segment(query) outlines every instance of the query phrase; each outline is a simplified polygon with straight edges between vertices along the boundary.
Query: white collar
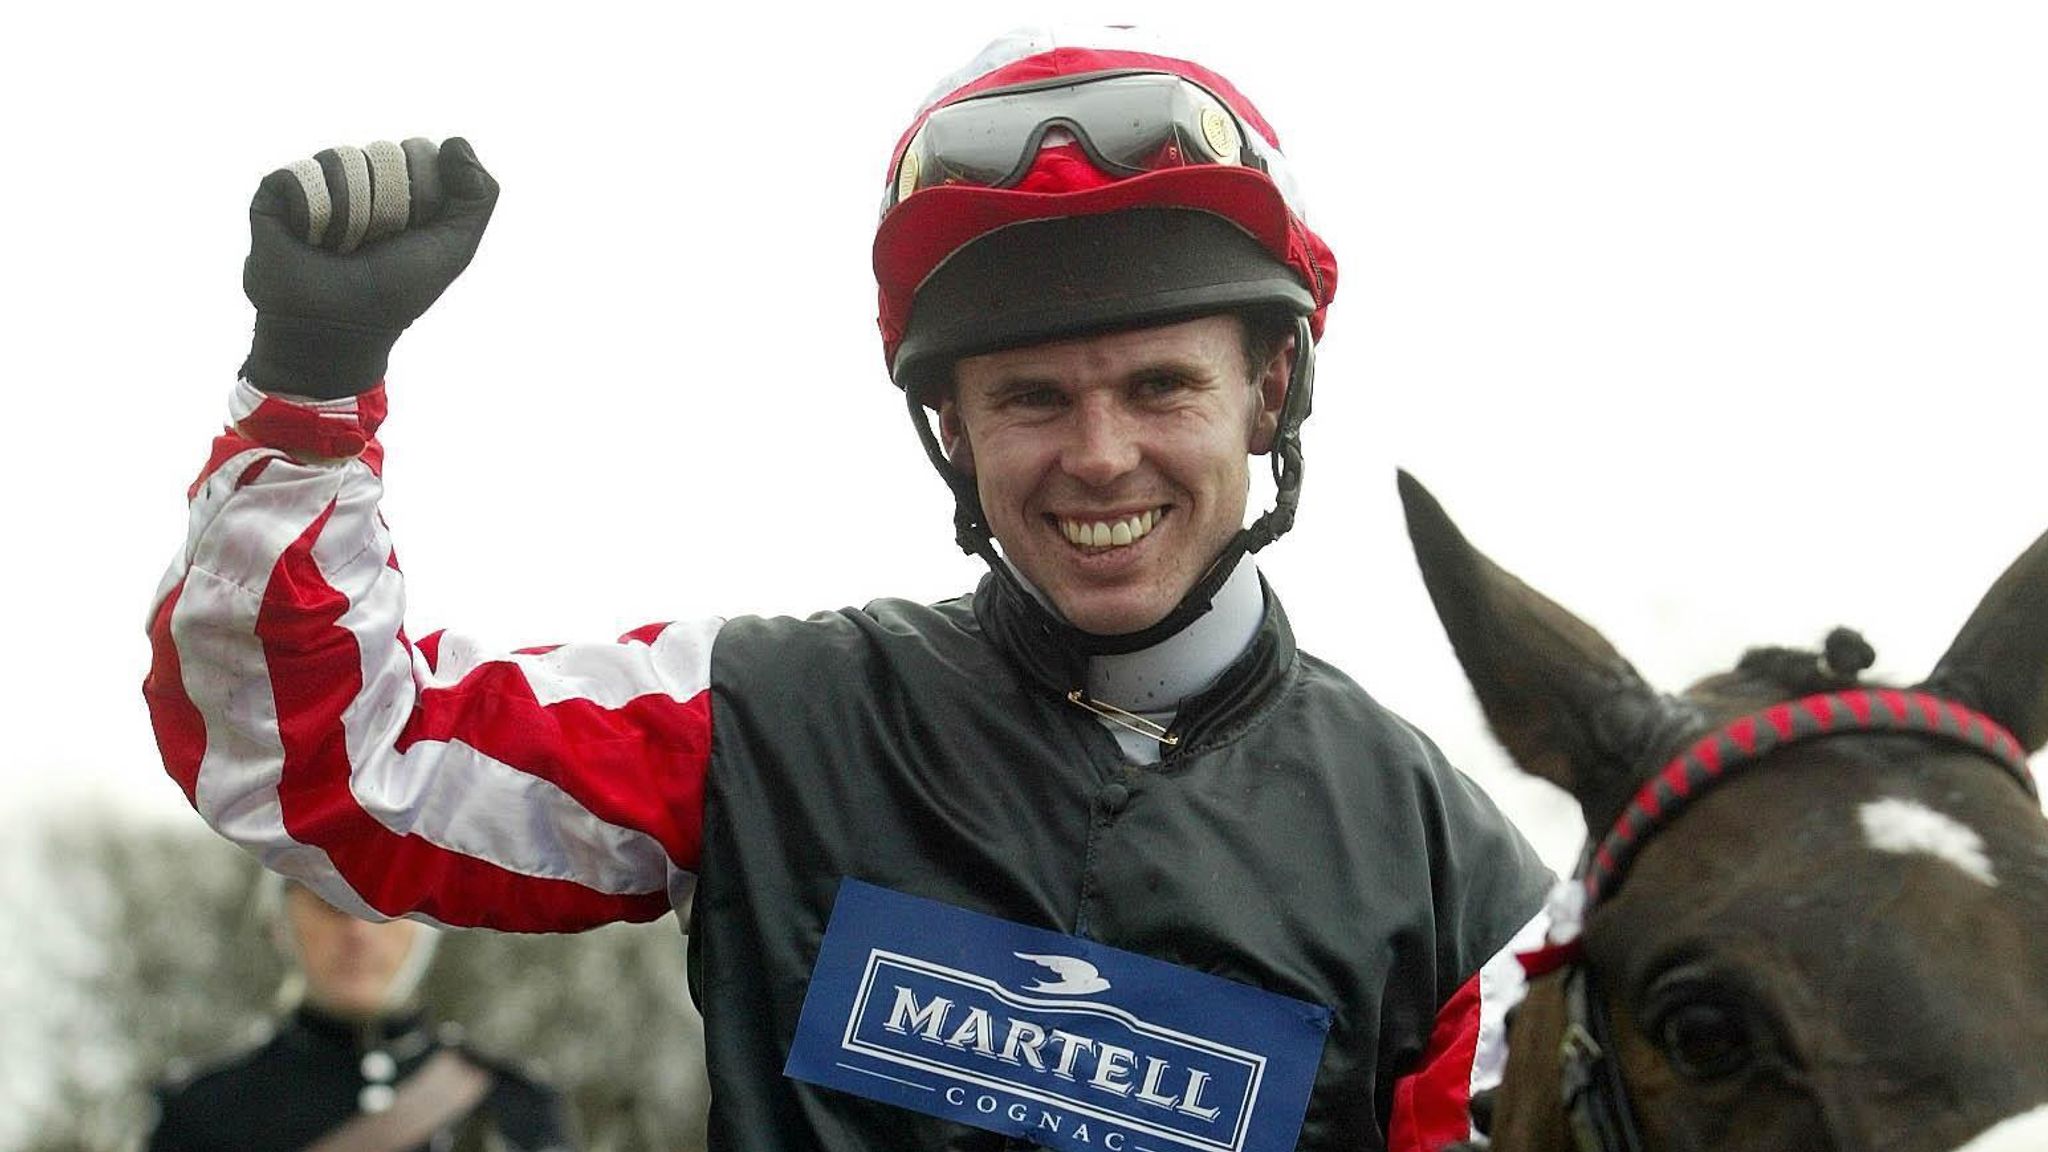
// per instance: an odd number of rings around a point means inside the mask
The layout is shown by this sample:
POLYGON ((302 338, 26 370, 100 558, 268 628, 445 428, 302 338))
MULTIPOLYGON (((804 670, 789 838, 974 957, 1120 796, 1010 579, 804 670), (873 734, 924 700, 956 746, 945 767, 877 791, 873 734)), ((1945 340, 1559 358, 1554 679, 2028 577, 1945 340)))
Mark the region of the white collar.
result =
MULTIPOLYGON (((1211 608, 1171 636, 1147 648, 1125 654, 1090 656, 1085 679, 1088 696, 1166 728, 1172 724, 1182 702, 1208 688, 1252 645, 1265 614, 1263 586, 1251 556, 1241 557, 1234 571, 1212 599, 1211 608)), ((1150 765, 1161 758, 1159 741, 1130 727, 1098 715, 1131 762, 1150 765)), ((1059 614, 1042 593, 1011 566, 1019 584, 1049 611, 1059 614)))
POLYGON ((1182 701, 1210 687, 1250 646, 1263 620, 1265 608, 1260 578, 1251 557, 1245 555, 1214 597, 1211 609, 1162 642, 1134 652, 1090 657, 1086 675, 1086 691, 1096 700, 1139 714, 1177 711, 1182 701))

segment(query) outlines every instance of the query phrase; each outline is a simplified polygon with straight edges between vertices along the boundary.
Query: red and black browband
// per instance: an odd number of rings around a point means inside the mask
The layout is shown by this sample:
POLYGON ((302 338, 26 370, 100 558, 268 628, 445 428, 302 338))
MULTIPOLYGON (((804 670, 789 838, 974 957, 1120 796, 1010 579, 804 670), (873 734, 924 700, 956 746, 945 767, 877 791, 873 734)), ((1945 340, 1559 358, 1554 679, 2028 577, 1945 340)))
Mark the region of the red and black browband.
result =
POLYGON ((2012 774, 2030 796, 2038 796, 2023 747, 2006 729, 1992 719, 1961 704, 1923 692, 1873 688, 1828 692, 1781 703, 1736 719, 1695 741, 1645 782, 1585 863, 1582 875, 1587 913, 1613 891, 1642 843, 1709 787, 1787 745, 1819 737, 1855 733, 1912 733, 1956 743, 1990 757, 2012 774))
MULTIPOLYGON (((1987 716, 1954 701, 1919 691, 1871 688, 1822 693, 1779 704, 1740 717, 1699 738, 1646 780, 1604 837, 1582 859, 1577 879, 1585 895, 1579 913, 1581 920, 1616 890, 1642 844, 1712 786, 1787 745, 1826 736, 1862 733, 1910 733, 1948 741, 1983 754, 2002 766, 2030 796, 2039 797, 2023 746, 2005 728, 1987 716)), ((1575 936, 1518 955, 1531 979, 1579 961, 1583 942, 1575 936)))

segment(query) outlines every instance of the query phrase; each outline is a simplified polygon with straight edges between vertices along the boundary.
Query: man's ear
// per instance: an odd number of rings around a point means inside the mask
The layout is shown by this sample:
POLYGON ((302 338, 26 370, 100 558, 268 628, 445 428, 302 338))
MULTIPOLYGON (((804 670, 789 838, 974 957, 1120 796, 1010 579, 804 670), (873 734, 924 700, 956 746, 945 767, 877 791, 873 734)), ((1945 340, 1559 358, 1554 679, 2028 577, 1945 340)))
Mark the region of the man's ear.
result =
POLYGON ((1257 404, 1249 446, 1251 454, 1262 455, 1271 452, 1289 383, 1292 378, 1296 352, 1295 336, 1291 334, 1280 341, 1267 363, 1253 382, 1257 404))
POLYGON ((941 445, 950 463, 964 476, 973 477, 975 473, 971 444, 955 395, 948 395, 939 404, 938 431, 941 445))

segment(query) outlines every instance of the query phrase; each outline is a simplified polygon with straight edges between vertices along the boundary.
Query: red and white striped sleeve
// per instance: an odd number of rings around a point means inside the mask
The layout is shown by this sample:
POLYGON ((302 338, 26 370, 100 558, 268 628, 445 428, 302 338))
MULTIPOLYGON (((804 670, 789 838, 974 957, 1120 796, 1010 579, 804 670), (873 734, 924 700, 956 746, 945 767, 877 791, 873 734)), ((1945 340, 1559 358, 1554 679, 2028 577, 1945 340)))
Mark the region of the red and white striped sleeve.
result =
POLYGON ((618 920, 653 920, 689 893, 701 846, 703 786, 710 748, 709 661, 719 621, 649 626, 611 643, 569 645, 494 655, 449 632, 410 642, 403 626, 404 586, 380 512, 382 387, 351 400, 299 403, 264 395, 243 381, 232 400, 233 419, 192 490, 187 542, 161 584, 149 618, 153 660, 144 688, 165 766, 198 812, 222 834, 352 913, 519 931, 570 931, 618 920))
POLYGON ((1396 1083, 1387 1146, 1390 1152, 1432 1152, 1473 1137, 1470 1109, 1472 1097, 1499 1085, 1506 1063, 1506 1012, 1521 1000, 1526 981, 1518 956, 1540 945, 1551 920, 1547 910, 1539 913, 1439 1008, 1428 1047, 1417 1065, 1396 1083))

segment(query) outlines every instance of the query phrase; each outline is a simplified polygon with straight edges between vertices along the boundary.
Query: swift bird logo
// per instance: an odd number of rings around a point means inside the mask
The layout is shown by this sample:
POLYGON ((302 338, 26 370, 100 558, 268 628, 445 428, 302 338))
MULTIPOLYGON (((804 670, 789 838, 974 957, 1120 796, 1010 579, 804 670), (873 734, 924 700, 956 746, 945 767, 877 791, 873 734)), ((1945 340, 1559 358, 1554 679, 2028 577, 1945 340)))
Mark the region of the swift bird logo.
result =
POLYGON ((1018 958, 1047 968, 1059 979, 1053 980, 1038 979, 1023 990, 1030 992, 1069 995, 1081 995, 1104 991, 1111 987, 1110 982, 1102 977, 1094 965, 1079 958, 1055 955, 1040 955, 1013 953, 1018 958))

